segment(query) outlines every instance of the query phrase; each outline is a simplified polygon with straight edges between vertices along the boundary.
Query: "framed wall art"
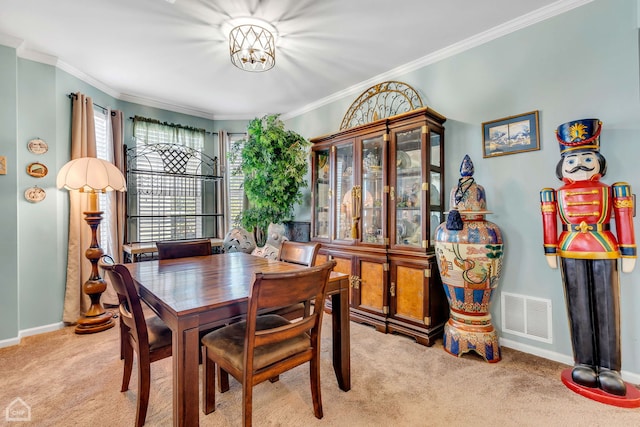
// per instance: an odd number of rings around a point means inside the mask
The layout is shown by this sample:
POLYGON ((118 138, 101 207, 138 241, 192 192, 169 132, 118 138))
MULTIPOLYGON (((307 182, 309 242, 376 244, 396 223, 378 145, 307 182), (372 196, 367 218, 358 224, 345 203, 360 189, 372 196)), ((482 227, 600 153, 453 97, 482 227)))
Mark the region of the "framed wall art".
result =
POLYGON ((6 157, 7 156, 0 156, 0 175, 5 175, 7 174, 6 157))
POLYGON ((47 167, 43 164, 41 163, 35 162, 29 164, 26 169, 27 173, 32 177, 41 178, 47 175, 48 171, 47 167))
POLYGON ((35 138, 35 139, 30 140, 27 145, 29 151, 34 154, 43 154, 47 152, 48 150, 48 144, 43 140, 39 138, 35 138))
POLYGON ((36 203, 40 202, 45 199, 46 195, 46 194, 45 190, 39 187, 35 186, 29 188, 25 191, 24 196, 26 200, 32 203, 36 203))
POLYGON ((483 157, 485 158, 538 150, 540 149, 539 138, 538 110, 530 112, 483 123, 482 125, 483 137, 483 157))

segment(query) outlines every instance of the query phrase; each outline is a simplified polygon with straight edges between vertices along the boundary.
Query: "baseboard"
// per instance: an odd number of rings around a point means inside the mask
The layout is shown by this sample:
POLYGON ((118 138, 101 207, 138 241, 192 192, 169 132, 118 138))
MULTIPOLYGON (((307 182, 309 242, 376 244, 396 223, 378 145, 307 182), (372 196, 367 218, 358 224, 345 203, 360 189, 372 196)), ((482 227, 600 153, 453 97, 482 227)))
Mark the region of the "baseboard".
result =
MULTIPOLYGON (((503 338, 499 338, 500 345, 506 347, 551 360, 571 366, 574 364, 573 357, 555 352, 545 350, 532 346, 518 342, 503 338)), ((640 374, 622 370, 621 373, 623 379, 632 384, 640 384, 640 374)))
POLYGON ((22 338, 25 337, 39 334, 53 331, 61 329, 65 326, 64 322, 59 322, 53 324, 36 327, 19 331, 18 337, 0 340, 0 348, 7 347, 19 344, 22 338))

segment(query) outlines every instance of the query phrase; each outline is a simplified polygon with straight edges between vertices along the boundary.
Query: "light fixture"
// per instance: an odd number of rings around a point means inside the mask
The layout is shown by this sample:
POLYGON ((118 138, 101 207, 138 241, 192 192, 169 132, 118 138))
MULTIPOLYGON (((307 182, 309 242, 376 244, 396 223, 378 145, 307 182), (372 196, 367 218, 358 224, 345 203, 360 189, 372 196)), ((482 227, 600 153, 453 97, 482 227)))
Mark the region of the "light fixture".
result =
POLYGON ((89 210, 84 212, 85 218, 91 229, 91 243, 85 254, 91 263, 91 276, 83 285, 83 292, 88 295, 91 301, 91 306, 84 315, 78 319, 75 333, 84 334, 99 332, 113 327, 114 323, 111 313, 107 313, 100 301, 101 295, 106 289, 106 282, 100 277, 98 269, 98 261, 104 253, 100 247, 97 237, 97 229, 102 219, 103 212, 99 211, 98 194, 108 191, 126 191, 126 184, 124 176, 116 166, 106 160, 90 157, 85 157, 72 160, 62 167, 57 176, 57 187, 89 194, 89 210))
POLYGON ((272 68, 275 64, 275 39, 273 33, 262 25, 250 24, 242 24, 234 27, 229 33, 229 45, 231 61, 235 66, 245 71, 258 72, 266 71, 272 68))

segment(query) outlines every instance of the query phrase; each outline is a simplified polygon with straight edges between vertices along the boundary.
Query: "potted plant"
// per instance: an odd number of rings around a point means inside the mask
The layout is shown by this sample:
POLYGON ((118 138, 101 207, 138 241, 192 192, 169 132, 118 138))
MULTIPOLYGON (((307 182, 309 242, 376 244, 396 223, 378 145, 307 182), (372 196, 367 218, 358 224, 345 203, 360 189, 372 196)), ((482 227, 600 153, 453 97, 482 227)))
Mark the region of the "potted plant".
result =
POLYGON ((306 177, 308 169, 308 155, 309 141, 295 132, 286 129, 278 114, 253 119, 249 124, 247 130, 247 138, 234 144, 229 154, 232 161, 237 161, 240 155, 240 165, 234 173, 242 173, 244 177, 244 191, 248 200, 248 208, 244 210, 240 223, 249 231, 254 230, 257 246, 264 246, 267 237, 266 233, 271 222, 275 224, 292 219, 294 205, 302 201, 301 189, 307 185, 306 177))

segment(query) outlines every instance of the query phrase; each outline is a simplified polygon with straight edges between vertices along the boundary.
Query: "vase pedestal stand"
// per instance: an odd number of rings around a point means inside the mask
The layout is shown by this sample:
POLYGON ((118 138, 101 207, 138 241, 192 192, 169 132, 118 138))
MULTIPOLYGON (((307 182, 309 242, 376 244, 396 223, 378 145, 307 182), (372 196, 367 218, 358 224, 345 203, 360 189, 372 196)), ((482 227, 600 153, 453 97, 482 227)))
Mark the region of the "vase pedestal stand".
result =
POLYGON ((445 351, 455 356, 459 357, 468 352, 473 351, 478 354, 491 364, 501 360, 501 352, 496 331, 491 322, 491 315, 472 316, 456 313, 452 311, 449 319, 444 327, 443 344, 445 351))
POLYGON ((618 396, 605 392, 602 389, 586 387, 578 384, 573 381, 571 376, 572 368, 567 368, 562 371, 561 376, 561 380, 566 387, 578 394, 595 401, 614 406, 626 408, 640 408, 640 390, 626 383, 627 388, 626 392, 626 396, 618 396))

